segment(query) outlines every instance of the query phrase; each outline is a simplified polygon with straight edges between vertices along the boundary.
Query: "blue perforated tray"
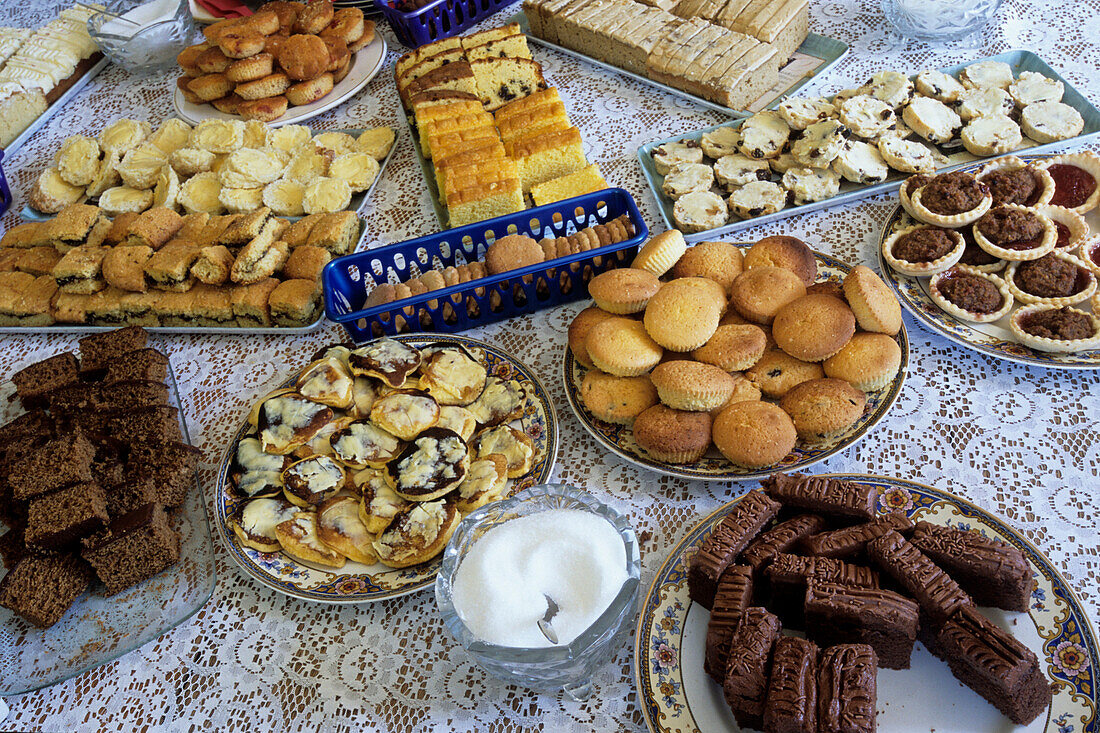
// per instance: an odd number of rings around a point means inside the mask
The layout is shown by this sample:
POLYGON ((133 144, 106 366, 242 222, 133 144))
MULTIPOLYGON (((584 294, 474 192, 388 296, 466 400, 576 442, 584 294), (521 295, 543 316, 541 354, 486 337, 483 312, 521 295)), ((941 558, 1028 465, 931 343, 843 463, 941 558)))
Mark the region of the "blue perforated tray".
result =
POLYGON ((457 332, 587 297, 587 281, 595 274, 630 263, 649 231, 631 195, 623 189, 613 188, 448 230, 439 233, 336 258, 322 271, 327 318, 343 325, 353 340, 362 341, 407 331, 457 332), (537 240, 570 235, 587 227, 605 223, 624 214, 633 222, 634 235, 625 241, 364 309, 364 301, 377 283, 406 281, 426 271, 482 260, 489 245, 499 237, 515 233, 528 235, 537 240))

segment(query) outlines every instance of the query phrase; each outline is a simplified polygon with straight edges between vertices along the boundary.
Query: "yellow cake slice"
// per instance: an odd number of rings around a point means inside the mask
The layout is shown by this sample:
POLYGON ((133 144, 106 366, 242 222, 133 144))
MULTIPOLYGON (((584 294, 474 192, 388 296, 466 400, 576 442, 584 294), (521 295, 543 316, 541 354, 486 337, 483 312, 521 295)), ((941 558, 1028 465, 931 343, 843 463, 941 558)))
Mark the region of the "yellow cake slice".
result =
POLYGON ((455 227, 515 212, 521 211, 525 208, 520 181, 515 178, 501 181, 496 181, 477 185, 457 192, 448 197, 446 201, 450 226, 455 227))
POLYGON ((509 24, 492 28, 470 34, 461 38, 462 47, 466 50, 494 41, 522 33, 518 23, 511 23, 509 24))
POLYGON ((515 162, 507 158, 502 158, 496 160, 484 161, 447 168, 442 171, 442 183, 441 190, 444 198, 459 191, 484 183, 519 177, 518 168, 515 162))
POLYGON ((595 164, 590 164, 576 171, 533 186, 530 191, 534 204, 538 206, 605 189, 609 187, 606 181, 595 164))
POLYGON ((492 141, 499 141, 497 129, 492 126, 484 126, 436 136, 431 140, 432 151, 443 159, 468 149, 475 145, 480 145, 492 141))
POLYGON ((465 50, 467 59, 471 62, 488 58, 520 58, 531 59, 532 57, 526 40, 526 36, 521 33, 490 41, 477 46, 467 47, 465 50))
POLYGON ((540 65, 531 59, 519 58, 489 58, 471 62, 469 66, 474 76, 479 96, 486 109, 491 112, 498 109, 513 100, 525 97, 547 87, 540 65))
POLYGON ((508 103, 494 112, 494 118, 498 124, 511 116, 528 113, 542 106, 562 102, 560 95, 556 87, 550 87, 546 89, 538 91, 526 97, 512 101, 508 103))
POLYGON ((561 101, 550 104, 539 107, 530 112, 516 115, 497 121, 498 128, 504 141, 514 140, 544 129, 562 130, 572 126, 561 101))
POLYGON ((416 125, 418 137, 421 142, 421 148, 427 158, 429 158, 427 140, 431 131, 428 128, 429 124, 439 120, 460 118, 464 115, 482 113, 483 109, 479 100, 458 100, 414 108, 414 120, 416 125))
POLYGON ((475 128, 492 127, 492 117, 482 110, 453 116, 447 116, 426 121, 422 129, 420 141, 424 157, 432 158, 432 139, 441 135, 475 128))
POLYGON ((416 64, 429 57, 451 49, 461 49, 463 40, 459 37, 448 37, 419 47, 403 54, 395 63, 394 71, 395 79, 399 78, 403 73, 416 64))
MULTIPOLYGON (((578 170, 587 165, 579 130, 574 127, 563 131, 541 133, 532 138, 524 138, 523 142, 512 147, 508 155, 520 163, 520 170, 523 193, 529 192, 533 186, 578 170)), ((506 144, 506 152, 510 144, 506 144)))

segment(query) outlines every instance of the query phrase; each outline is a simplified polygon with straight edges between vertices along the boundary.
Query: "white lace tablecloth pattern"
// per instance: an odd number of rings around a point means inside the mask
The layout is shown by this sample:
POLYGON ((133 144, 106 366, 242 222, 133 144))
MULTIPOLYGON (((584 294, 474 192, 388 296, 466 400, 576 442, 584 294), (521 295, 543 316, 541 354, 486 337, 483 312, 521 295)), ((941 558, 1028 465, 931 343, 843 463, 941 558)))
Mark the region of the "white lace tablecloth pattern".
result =
MULTIPOLYGON (((596 679, 597 693, 584 705, 506 685, 482 674, 449 638, 437 615, 432 591, 373 605, 330 607, 287 598, 246 578, 218 547, 218 583, 213 598, 196 616, 168 634, 109 664, 47 689, 8 699, 11 713, 0 725, 3 730, 494 731, 643 731, 626 645, 596 679)), ((911 373, 892 413, 857 446, 817 467, 818 471, 856 471, 906 477, 958 493, 1012 523, 1050 557, 1080 595, 1095 626, 1100 606, 1100 480, 1100 374, 1046 371, 978 356, 926 331, 906 315, 912 347, 911 373)), ((849 43, 851 52, 816 88, 825 93, 856 85, 881 68, 913 72, 1019 48, 1034 50, 1094 101, 1100 101, 1100 45, 1091 22, 1100 12, 1099 0, 1012 0, 1003 6, 992 29, 984 37, 933 48, 892 35, 875 0, 813 0, 811 30, 849 43)), ((748 486, 683 481, 647 473, 601 451, 570 414, 557 376, 568 323, 579 304, 475 330, 471 335, 497 342, 535 368, 549 386, 562 421, 562 442, 556 479, 587 488, 631 518, 640 535, 645 585, 685 529, 748 486)), ((632 191, 651 227, 660 222, 657 206, 642 177, 634 152, 644 142, 719 123, 723 116, 596 67, 536 46, 534 54, 564 96, 569 114, 582 131, 589 159, 598 163, 608 181, 632 191)), ((345 335, 332 325, 309 337, 160 336, 154 340, 172 359, 193 436, 205 453, 201 479, 209 491, 215 462, 252 401, 306 361, 316 347, 345 335)), ((110 66, 4 165, 20 208, 37 173, 68 134, 93 133, 117 116, 145 117, 155 124, 171 114, 172 73, 137 78, 110 66)), ((878 234, 893 201, 879 197, 746 230, 743 239, 788 232, 845 261, 873 265, 878 234)), ((399 150, 364 210, 371 246, 431 233, 438 228, 406 133, 399 150)), ((351 101, 311 122, 317 128, 392 126, 406 132, 391 76, 386 70, 351 101)), ((0 374, 75 345, 74 336, 46 335, 0 337, 0 374)), ((0 15, 2 25, 29 25, 50 19, 59 3, 5 3, 0 15)), ((390 49, 403 50, 387 27, 390 49)), ((3 225, 18 222, 10 212, 3 225)))

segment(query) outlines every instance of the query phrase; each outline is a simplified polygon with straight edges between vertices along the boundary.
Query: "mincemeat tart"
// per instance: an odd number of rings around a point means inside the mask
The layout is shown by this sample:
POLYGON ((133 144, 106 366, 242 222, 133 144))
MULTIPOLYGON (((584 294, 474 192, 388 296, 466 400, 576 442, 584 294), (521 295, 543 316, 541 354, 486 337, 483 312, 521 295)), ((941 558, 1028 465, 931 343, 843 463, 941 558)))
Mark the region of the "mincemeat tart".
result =
POLYGON ((1024 304, 1042 304, 1060 307, 1081 303, 1092 297, 1097 288, 1097 278, 1087 264, 1069 253, 1056 250, 1036 260, 1009 263, 1004 278, 1015 299, 1024 304))
POLYGON ((974 222, 989 210, 993 203, 992 197, 987 187, 970 174, 962 171, 936 175, 923 186, 914 190, 910 188, 910 201, 913 216, 921 222, 947 228, 957 228, 974 222))
POLYGON ((424 431, 405 447, 403 451, 384 468, 384 476, 387 482, 399 496, 410 501, 431 501, 443 496, 463 482, 470 462, 469 447, 456 432, 439 428, 431 428, 424 431))
POLYGON ((352 560, 368 565, 377 563, 377 556, 373 548, 374 535, 370 533, 358 514, 359 500, 351 496, 337 496, 325 501, 318 509, 317 530, 321 541, 352 560))
POLYGON ((354 421, 330 434, 329 441, 333 457, 341 463, 351 469, 361 469, 369 467, 380 468, 394 459, 404 449, 404 442, 376 425, 365 421, 354 421))
POLYGON ((371 409, 370 419, 372 423, 403 440, 408 441, 435 425, 439 416, 439 404, 425 392, 409 389, 403 389, 394 391, 376 400, 371 409))
POLYGON ((1068 306, 1059 307, 1041 304, 1023 306, 1014 312, 1010 321, 1010 328, 1020 343, 1036 350, 1053 353, 1068 353, 1093 349, 1100 347, 1100 317, 1068 306))
POLYGON ((275 526, 292 518, 302 510, 281 496, 276 498, 256 498, 249 501, 241 507, 240 515, 230 518, 230 527, 243 545, 261 552, 270 553, 279 551, 281 546, 276 536, 275 526))
POLYGON ((1057 232, 1056 250, 1069 252, 1075 250, 1085 241, 1089 234, 1090 228, 1083 216, 1069 209, 1048 204, 1043 204, 1033 207, 1040 213, 1046 216, 1053 222, 1057 232))
POLYGON ((1096 274, 1100 277, 1100 237, 1096 237, 1081 244, 1078 250, 1079 259, 1096 274))
POLYGON ((400 342, 390 339, 381 339, 354 350, 348 358, 352 374, 377 378, 394 389, 403 387, 408 376, 421 367, 422 359, 419 351, 400 342))
POLYGON ((994 206, 1004 204, 1017 204, 1027 206, 1035 206, 1048 203, 1054 195, 1054 181, 1045 169, 1032 165, 1015 156, 1006 156, 984 164, 975 172, 974 178, 987 186, 992 197, 994 206))
POLYGON ((334 495, 344 487, 346 479, 344 469, 331 457, 323 455, 313 455, 289 465, 282 473, 285 497, 292 503, 303 508, 315 507, 334 495))
POLYGON ((902 229, 889 236, 882 244, 883 257, 894 270, 903 274, 920 277, 932 275, 946 270, 955 265, 961 258, 965 250, 965 242, 961 233, 955 230, 924 224, 916 224, 902 229))
POLYGON ((973 224, 972 231, 976 244, 990 254, 1008 261, 1019 261, 1037 259, 1053 251, 1057 243, 1057 230, 1052 221, 1034 209, 1013 204, 1008 204, 992 208, 973 224))
POLYGON ((933 301, 948 314, 961 320, 978 323, 985 323, 997 321, 1010 311, 1014 303, 1013 297, 1004 281, 995 275, 982 272, 964 265, 957 265, 947 271, 934 275, 929 282, 929 294, 933 301))
POLYGON ((916 174, 908 177, 901 185, 899 189, 899 202, 905 212, 916 219, 912 203, 912 194, 920 188, 926 185, 933 179, 933 176, 925 174, 916 174))
POLYGON ((330 357, 314 361, 305 368, 297 380, 296 389, 303 396, 315 402, 339 409, 346 409, 350 407, 354 398, 353 379, 342 362, 335 358, 330 357))
POLYGON ((1100 200, 1100 157, 1092 151, 1060 155, 1037 162, 1036 165, 1046 170, 1055 182, 1055 192, 1053 197, 1048 203, 1066 208, 1082 215, 1096 208, 1100 200))
POLYGON ((965 227, 957 230, 962 236, 965 244, 964 253, 957 263, 969 266, 982 272, 993 273, 1002 271, 1007 265, 1006 261, 987 252, 978 246, 973 236, 972 227, 965 227))

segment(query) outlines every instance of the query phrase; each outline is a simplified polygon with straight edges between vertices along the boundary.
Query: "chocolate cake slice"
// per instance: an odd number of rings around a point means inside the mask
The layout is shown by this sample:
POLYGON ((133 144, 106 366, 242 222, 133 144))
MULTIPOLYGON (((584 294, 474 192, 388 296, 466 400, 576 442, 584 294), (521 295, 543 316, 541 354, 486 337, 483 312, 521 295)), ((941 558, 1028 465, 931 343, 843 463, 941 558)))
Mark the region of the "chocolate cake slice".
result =
POLYGON ((92 480, 91 464, 95 454, 95 448, 83 434, 78 432, 61 436, 38 447, 12 468, 9 477, 15 499, 25 500, 74 483, 87 482, 92 480))
POLYGON ((183 503, 188 493, 195 488, 195 468, 202 455, 201 450, 181 442, 144 442, 131 444, 128 461, 125 468, 126 474, 130 479, 147 477, 153 481, 157 501, 167 507, 176 507, 183 503))
POLYGON ((106 427, 112 437, 125 442, 182 442, 183 436, 176 408, 168 406, 154 406, 135 409, 119 413, 107 420, 106 427))
POLYGON ((84 540, 81 556, 93 566, 97 576, 105 585, 109 595, 114 595, 157 574, 177 561, 180 553, 180 535, 170 527, 163 507, 151 502, 112 520, 108 529, 84 540))
POLYGON ((825 526, 825 518, 812 514, 801 514, 778 524, 763 533, 748 546, 742 554, 742 559, 759 575, 772 561, 777 554, 789 552, 804 538, 821 531, 825 526))
POLYGON ((53 390, 78 380, 79 376, 77 357, 71 352, 65 352, 28 366, 13 374, 11 378, 16 387, 17 395, 28 410, 45 405, 45 395, 53 390))
POLYGON ((145 407, 169 405, 169 390, 167 385, 164 381, 144 380, 125 380, 102 386, 101 397, 106 409, 117 411, 126 411, 145 407))
POLYGON ((147 476, 140 476, 126 478, 112 485, 105 491, 106 505, 107 512, 110 518, 117 518, 148 504, 158 501, 158 493, 152 479, 147 476))
POLYGON ((723 684, 730 643, 733 632, 744 613, 750 607, 753 593, 753 578, 751 568, 743 565, 731 565, 725 571, 719 580, 707 628, 704 659, 704 671, 719 684, 723 684))
POLYGON ((0 606, 6 607, 36 626, 48 627, 58 622, 71 605, 88 587, 92 574, 86 563, 73 554, 32 555, 22 558, 0 582, 0 606))
POLYGON ((895 512, 868 522, 841 529, 815 534, 805 539, 802 545, 807 554, 830 557, 845 560, 858 560, 864 558, 867 543, 892 530, 907 536, 914 526, 911 520, 902 512, 895 512))
POLYGON ((148 342, 148 333, 141 326, 129 326, 108 332, 89 335, 79 340, 81 360, 81 371, 83 375, 97 378, 105 373, 111 360, 146 347, 148 342))
POLYGON ((917 524, 911 543, 948 573, 963 590, 970 594, 975 603, 1023 613, 1028 610, 1033 584, 1031 568, 1020 550, 1000 540, 985 537, 978 533, 921 521, 917 524))
POLYGON ((718 581, 724 571, 745 548, 778 513, 781 505, 759 491, 750 491, 739 501, 714 529, 691 560, 688 572, 689 597, 710 610, 718 581))
POLYGON ((824 650, 819 657, 817 674, 818 716, 818 733, 874 733, 876 725, 877 684, 876 669, 877 663, 874 650, 866 644, 844 644, 830 647, 824 650))
POLYGON ((103 379, 104 384, 132 380, 142 380, 163 381, 167 378, 168 366, 168 357, 153 348, 144 348, 112 359, 106 363, 106 374, 103 379))
POLYGON ((807 636, 824 647, 847 643, 861 643, 870 645, 875 651, 880 666, 892 669, 909 669, 913 646, 917 637, 919 610, 917 603, 897 593, 888 590, 861 588, 811 581, 808 587, 805 604, 805 628, 807 636))
POLYGON ((956 582, 912 544, 895 531, 890 531, 868 544, 867 551, 872 560, 904 588, 920 604, 922 640, 931 641, 942 624, 960 608, 972 604, 970 597, 960 588, 956 582))
POLYGON ((767 733, 816 733, 817 682, 816 678, 818 647, 811 640, 781 635, 775 643, 763 719, 763 730, 767 733))
POLYGON ((103 409, 99 385, 93 384, 78 382, 54 390, 46 395, 51 414, 63 422, 65 418, 85 414, 95 414, 103 409))
POLYGON ((1011 635, 985 617, 974 606, 963 606, 944 624, 937 637, 937 654, 947 662, 956 678, 982 696, 1018 725, 1026 725, 1043 713, 1050 706, 1052 695, 1048 680, 1043 675, 1036 655, 1011 635))
POLYGON ((779 553, 765 572, 770 584, 770 607, 788 626, 801 627, 806 592, 810 580, 834 583, 841 585, 868 588, 879 588, 878 574, 870 568, 851 564, 828 557, 808 557, 779 553))
POLYGON ((47 439, 53 436, 55 427, 53 419, 45 412, 41 410, 32 410, 22 414, 0 427, 0 445, 6 446, 9 442, 18 438, 29 437, 47 439))
POLYGON ((109 520, 103 489, 97 483, 81 483, 40 496, 30 501, 29 505, 25 541, 28 546, 43 550, 57 550, 76 543, 80 539, 103 529, 109 520))
POLYGON ((762 725, 773 644, 780 635, 781 625, 779 619, 762 607, 750 607, 743 615, 732 635, 723 688, 726 699, 739 726, 746 728, 760 729, 762 725))
POLYGON ((865 521, 874 518, 876 511, 877 491, 873 485, 825 477, 777 473, 764 480, 762 484, 768 495, 785 506, 827 515, 848 521, 857 520, 865 521))

